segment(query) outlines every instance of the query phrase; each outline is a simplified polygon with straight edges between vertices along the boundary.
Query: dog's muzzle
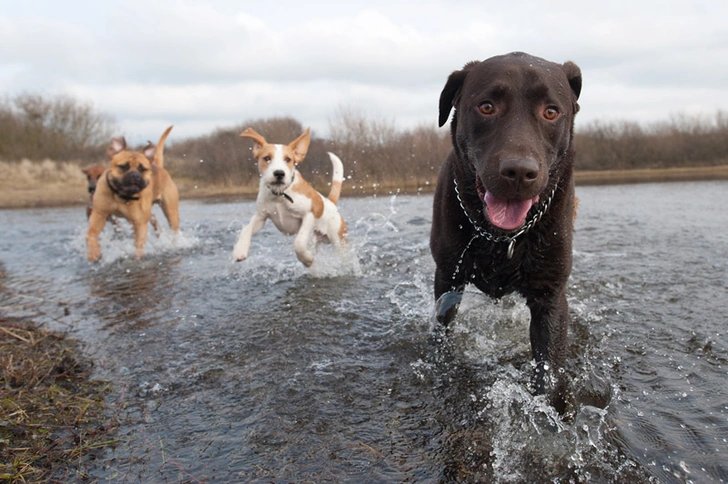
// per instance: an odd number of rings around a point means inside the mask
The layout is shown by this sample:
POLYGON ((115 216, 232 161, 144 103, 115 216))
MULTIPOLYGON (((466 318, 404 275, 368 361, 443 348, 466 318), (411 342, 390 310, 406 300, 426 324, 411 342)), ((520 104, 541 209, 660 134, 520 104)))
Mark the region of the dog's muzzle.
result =
POLYGON ((107 178, 108 183, 113 192, 123 199, 126 200, 135 200, 139 198, 139 193, 147 187, 148 183, 139 172, 131 172, 124 175, 121 180, 117 179, 107 178))

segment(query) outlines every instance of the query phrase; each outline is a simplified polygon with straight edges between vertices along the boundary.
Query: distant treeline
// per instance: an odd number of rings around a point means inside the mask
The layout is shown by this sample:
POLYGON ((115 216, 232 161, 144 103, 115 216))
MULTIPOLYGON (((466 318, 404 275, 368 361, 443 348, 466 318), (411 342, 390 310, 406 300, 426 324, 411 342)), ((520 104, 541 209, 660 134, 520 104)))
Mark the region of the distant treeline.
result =
POLYGON ((26 159, 33 161, 42 161, 48 159, 59 161, 75 161, 88 162, 100 159, 106 151, 106 147, 117 128, 113 117, 97 111, 92 104, 67 96, 45 97, 33 94, 24 94, 11 98, 0 99, 0 161, 19 161, 26 159))
POLYGON ((709 166, 728 164, 728 113, 719 111, 710 117, 673 116, 670 120, 651 124, 644 126, 634 122, 595 122, 577 131, 576 138, 577 160, 576 169, 593 170, 709 166))
MULTIPOLYGON (((329 139, 324 139, 313 134, 309 152, 301 168, 309 180, 317 184, 329 182, 331 165, 325 152, 333 151, 343 159, 349 185, 367 187, 397 183, 420 187, 433 181, 451 146, 449 129, 438 129, 428 126, 405 129, 397 127, 394 121, 374 120, 352 109, 340 109, 331 121, 329 139)), ((576 135, 577 159, 576 168, 580 170, 598 170, 728 165, 728 114, 719 111, 711 117, 674 117, 668 121, 646 125, 630 122, 596 122, 579 129, 576 135)), ((92 105, 68 96, 48 97, 26 94, 0 102, 0 161, 10 161, 51 159, 56 161, 105 162, 105 150, 117 127, 112 117, 95 110, 92 105)), ((256 163, 251 154, 252 141, 238 136, 245 128, 252 127, 271 142, 289 142, 301 134, 307 126, 291 116, 248 120, 236 126, 218 129, 207 135, 181 140, 169 139, 165 162, 173 175, 212 184, 230 185, 255 184, 258 178, 256 163)))

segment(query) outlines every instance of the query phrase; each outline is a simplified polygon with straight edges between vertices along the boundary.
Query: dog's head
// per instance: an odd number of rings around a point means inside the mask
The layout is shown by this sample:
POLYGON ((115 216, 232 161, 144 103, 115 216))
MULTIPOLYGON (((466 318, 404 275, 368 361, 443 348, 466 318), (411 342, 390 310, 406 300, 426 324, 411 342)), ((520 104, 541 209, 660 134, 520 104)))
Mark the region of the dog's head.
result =
POLYGON ((267 143, 263 137, 251 128, 247 128, 239 136, 254 139, 253 154, 258 161, 258 167, 261 178, 267 187, 276 195, 280 195, 293 183, 296 167, 305 157, 310 144, 310 127, 303 134, 287 145, 267 143))
POLYGON ((107 181, 111 189, 124 200, 138 200, 141 192, 148 187, 152 179, 152 162, 157 148, 151 142, 139 152, 128 150, 124 137, 114 137, 107 151, 110 158, 110 162, 107 172, 107 181))
POLYGON ((564 171, 572 169, 574 155, 572 146, 574 118, 579 109, 577 101, 581 90, 582 81, 580 69, 570 61, 562 65, 522 53, 515 53, 467 63, 464 68, 451 74, 440 96, 439 113, 440 127, 447 122, 451 109, 455 108, 451 129, 454 149, 463 166, 459 168, 470 185, 474 184, 490 222, 502 230, 514 230, 523 225, 531 207, 548 194, 564 171))
POLYGON ((88 184, 88 191, 92 196, 95 191, 98 179, 101 177, 106 169, 106 165, 96 165, 83 169, 82 172, 86 175, 88 184))

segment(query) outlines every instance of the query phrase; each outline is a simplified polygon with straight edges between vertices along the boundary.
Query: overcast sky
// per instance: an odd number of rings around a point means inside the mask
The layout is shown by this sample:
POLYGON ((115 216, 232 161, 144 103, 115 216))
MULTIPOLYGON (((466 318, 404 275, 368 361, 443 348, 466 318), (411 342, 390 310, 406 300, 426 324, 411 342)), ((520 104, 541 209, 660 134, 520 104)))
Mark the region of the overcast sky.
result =
POLYGON ((174 139, 205 134, 252 119, 288 115, 313 128, 315 135, 326 136, 341 109, 352 109, 372 119, 385 119, 403 128, 423 124, 436 126, 438 97, 448 75, 469 61, 520 50, 557 62, 572 60, 582 68, 583 84, 577 127, 598 120, 623 120, 650 123, 678 116, 712 115, 728 107, 728 1, 546 0, 529 2, 474 0, 396 2, 375 0, 357 1, 193 0, 119 0, 75 1, 0 0, 0 93, 11 96, 25 92, 54 95, 62 92, 93 103, 97 109, 116 117, 121 133, 133 140, 157 139, 167 125, 175 124, 174 139))

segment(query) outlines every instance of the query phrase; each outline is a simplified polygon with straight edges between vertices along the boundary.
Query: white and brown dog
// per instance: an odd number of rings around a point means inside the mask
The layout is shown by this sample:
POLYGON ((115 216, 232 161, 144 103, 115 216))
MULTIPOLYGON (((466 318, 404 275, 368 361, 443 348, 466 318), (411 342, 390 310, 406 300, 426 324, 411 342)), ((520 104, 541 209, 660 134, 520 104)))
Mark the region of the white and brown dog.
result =
POLYGON ((314 258, 308 248, 308 241, 312 235, 316 235, 316 241, 330 243, 338 249, 347 242, 347 231, 345 222, 338 211, 337 205, 343 180, 343 165, 340 159, 332 153, 328 153, 332 163, 333 170, 330 194, 326 198, 306 182, 296 167, 304 158, 310 145, 310 128, 288 145, 267 143, 265 139, 250 127, 239 135, 255 140, 253 155, 258 161, 258 166, 261 177, 255 212, 250 221, 241 231, 232 255, 237 262, 247 258, 251 243, 252 236, 263 228, 266 220, 270 218, 279 231, 287 235, 295 235, 294 250, 298 259, 308 268, 312 265, 314 258))

